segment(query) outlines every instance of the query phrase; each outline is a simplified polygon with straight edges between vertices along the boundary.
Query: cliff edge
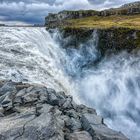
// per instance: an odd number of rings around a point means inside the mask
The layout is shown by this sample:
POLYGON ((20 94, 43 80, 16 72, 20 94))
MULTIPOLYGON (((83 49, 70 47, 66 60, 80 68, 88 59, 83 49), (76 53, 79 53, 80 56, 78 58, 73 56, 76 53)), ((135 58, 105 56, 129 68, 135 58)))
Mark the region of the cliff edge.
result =
POLYGON ((134 3, 126 4, 118 8, 111 9, 100 11, 91 10, 69 11, 64 11, 60 12, 57 14, 49 14, 46 18, 46 22, 45 22, 47 31, 48 30, 53 29, 58 29, 62 35, 62 37, 64 40, 69 37, 70 38, 71 37, 74 39, 70 42, 73 42, 73 45, 69 46, 71 45, 66 44, 65 47, 70 47, 72 46, 76 48, 79 47, 79 43, 84 43, 84 41, 88 40, 94 31, 97 30, 98 38, 98 44, 97 49, 101 52, 101 56, 105 56, 106 52, 113 53, 117 53, 121 51, 125 50, 128 52, 132 52, 132 51, 140 48, 140 2, 136 2, 134 3))
POLYGON ((120 27, 138 29, 140 29, 140 2, 136 2, 134 3, 126 4, 118 8, 114 8, 101 11, 89 10, 70 11, 62 11, 56 14, 54 14, 50 13, 45 19, 45 24, 47 27, 48 28, 57 28, 55 27, 63 28, 67 27, 80 28, 103 28, 120 27))

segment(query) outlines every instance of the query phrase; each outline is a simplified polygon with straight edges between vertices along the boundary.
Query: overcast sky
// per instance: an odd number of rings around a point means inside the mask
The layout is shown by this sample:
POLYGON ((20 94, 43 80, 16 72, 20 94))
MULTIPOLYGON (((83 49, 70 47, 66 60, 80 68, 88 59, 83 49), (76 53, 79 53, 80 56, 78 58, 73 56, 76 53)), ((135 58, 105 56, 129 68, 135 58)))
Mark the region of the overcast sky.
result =
POLYGON ((92 9, 99 10, 107 8, 116 7, 117 7, 125 3, 128 3, 136 1, 137 0, 20 0, 0 0, 0 23, 9 23, 20 24, 25 23, 29 24, 38 23, 43 24, 45 16, 50 12, 57 12, 63 10, 69 10, 88 9, 92 9))

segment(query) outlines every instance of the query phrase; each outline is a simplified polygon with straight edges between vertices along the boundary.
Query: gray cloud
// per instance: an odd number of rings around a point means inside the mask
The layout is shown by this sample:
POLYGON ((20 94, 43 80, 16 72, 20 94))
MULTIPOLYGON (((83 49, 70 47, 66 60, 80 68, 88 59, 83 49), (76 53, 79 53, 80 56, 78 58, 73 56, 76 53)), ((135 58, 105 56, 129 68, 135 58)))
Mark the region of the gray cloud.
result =
POLYGON ((56 12, 67 9, 68 10, 89 9, 94 9, 96 10, 103 9, 111 7, 115 7, 125 3, 136 1, 134 0, 93 0, 21 0, 23 1, 15 0, 0 0, 0 20, 1 22, 8 21, 17 21, 29 23, 43 23, 44 21, 44 17, 50 12, 56 12))

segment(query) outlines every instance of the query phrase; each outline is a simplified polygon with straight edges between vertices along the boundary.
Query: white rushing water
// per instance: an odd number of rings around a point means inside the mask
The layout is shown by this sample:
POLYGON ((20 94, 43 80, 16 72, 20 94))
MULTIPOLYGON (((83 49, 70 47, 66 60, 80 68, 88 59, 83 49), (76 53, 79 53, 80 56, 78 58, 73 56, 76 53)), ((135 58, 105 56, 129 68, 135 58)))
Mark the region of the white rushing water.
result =
POLYGON ((60 90, 65 90, 66 92, 71 91, 69 84, 69 80, 63 71, 63 67, 62 66, 65 61, 64 58, 65 58, 65 54, 58 45, 55 44, 55 43, 49 34, 44 28, 18 28, 14 27, 16 28, 0 28, 0 62, 1 60, 0 67, 0 79, 6 79, 20 82, 20 81, 32 83, 42 84, 46 86, 60 90))
POLYGON ((100 54, 96 49, 98 41, 98 35, 96 31, 93 32, 92 38, 88 40, 86 44, 81 44, 79 49, 74 49, 70 48, 66 50, 60 46, 58 41, 56 41, 58 37, 61 37, 57 31, 51 36, 44 28, 6 28, 0 27, 0 79, 6 79, 10 80, 41 84, 53 88, 57 90, 63 90, 67 93, 73 95, 76 102, 83 103, 90 106, 95 108, 100 114, 104 116, 106 123, 112 128, 121 131, 127 135, 130 139, 135 140, 140 140, 140 71, 140 59, 139 54, 131 55, 124 52, 118 55, 103 59, 98 65, 94 66, 93 63, 99 56, 100 54))

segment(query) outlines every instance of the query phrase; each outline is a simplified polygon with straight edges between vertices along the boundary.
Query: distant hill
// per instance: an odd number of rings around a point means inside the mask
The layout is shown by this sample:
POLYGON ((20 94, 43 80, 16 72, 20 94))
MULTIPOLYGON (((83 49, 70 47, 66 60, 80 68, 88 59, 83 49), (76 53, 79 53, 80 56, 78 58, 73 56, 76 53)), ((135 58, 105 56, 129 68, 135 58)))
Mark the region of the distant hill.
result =
POLYGON ((88 10, 69 11, 67 11, 67 10, 59 12, 60 13, 54 14, 51 13, 46 17, 45 22, 45 23, 48 28, 63 27, 69 26, 78 27, 89 27, 93 28, 100 27, 117 27, 115 26, 124 27, 128 27, 140 29, 140 2, 136 2, 132 3, 126 4, 118 8, 114 8, 108 9, 102 11, 88 10), (114 17, 111 17, 112 16, 114 17))

